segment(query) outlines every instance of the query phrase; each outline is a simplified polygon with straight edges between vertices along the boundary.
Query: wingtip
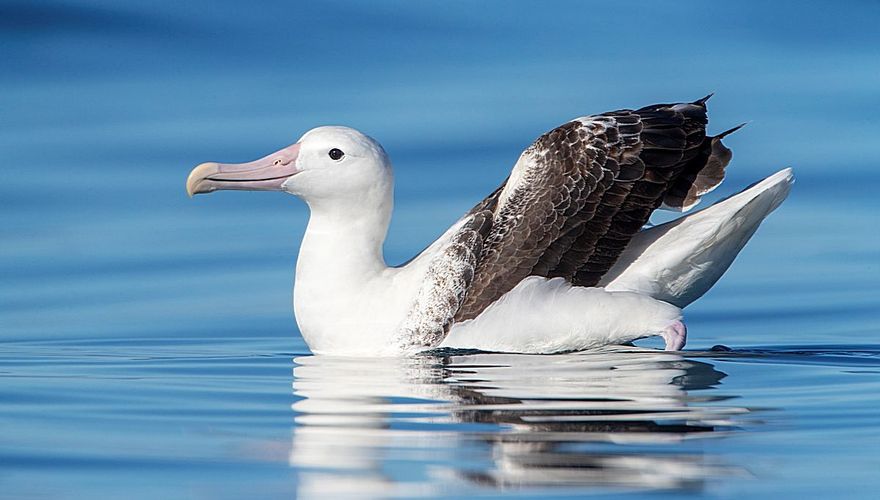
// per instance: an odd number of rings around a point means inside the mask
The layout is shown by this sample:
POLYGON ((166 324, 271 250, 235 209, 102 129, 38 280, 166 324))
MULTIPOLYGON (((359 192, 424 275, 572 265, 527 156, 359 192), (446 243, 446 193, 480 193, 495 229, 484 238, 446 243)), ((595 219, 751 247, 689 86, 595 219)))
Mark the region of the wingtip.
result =
POLYGON ((774 210, 785 201, 790 193, 795 182, 795 176, 791 167, 787 167, 770 176, 761 183, 765 185, 765 190, 773 194, 773 199, 770 211, 774 210))
POLYGON ((789 166, 781 170, 774 175, 784 179, 788 183, 793 185, 796 181, 796 177, 794 174, 794 168, 789 166))
POLYGON ((755 189, 757 191, 764 191, 776 186, 784 186, 783 189, 787 192, 791 185, 796 181, 792 167, 787 167, 770 175, 746 188, 743 192, 755 189))
POLYGON ((710 93, 704 97, 693 102, 693 104, 698 105, 702 107, 705 107, 707 102, 714 94, 714 92, 713 92, 711 93, 710 93))
POLYGON ((722 139, 727 136, 737 131, 751 122, 744 122, 734 127, 714 136, 714 138, 718 139, 722 139))

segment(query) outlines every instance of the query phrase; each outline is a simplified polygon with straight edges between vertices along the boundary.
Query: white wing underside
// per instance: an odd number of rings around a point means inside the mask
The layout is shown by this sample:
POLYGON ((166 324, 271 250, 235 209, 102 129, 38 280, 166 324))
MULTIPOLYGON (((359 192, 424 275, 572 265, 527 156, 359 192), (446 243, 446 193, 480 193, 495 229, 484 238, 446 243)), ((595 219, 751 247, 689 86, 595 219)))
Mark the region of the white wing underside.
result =
POLYGON ((638 292, 681 307, 685 307, 706 293, 725 272, 765 218, 782 203, 787 196, 794 180, 792 169, 786 168, 743 190, 707 208, 676 220, 641 231, 630 242, 618 261, 599 283, 608 290, 638 292))

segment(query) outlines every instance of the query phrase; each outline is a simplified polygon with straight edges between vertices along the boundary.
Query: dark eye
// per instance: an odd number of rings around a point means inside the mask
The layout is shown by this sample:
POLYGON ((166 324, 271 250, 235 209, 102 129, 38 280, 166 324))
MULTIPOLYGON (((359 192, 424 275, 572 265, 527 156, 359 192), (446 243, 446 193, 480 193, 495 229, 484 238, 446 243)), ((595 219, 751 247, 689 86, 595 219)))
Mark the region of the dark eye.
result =
POLYGON ((344 152, 341 150, 337 148, 333 148, 328 153, 330 158, 334 160, 339 160, 344 156, 344 152))

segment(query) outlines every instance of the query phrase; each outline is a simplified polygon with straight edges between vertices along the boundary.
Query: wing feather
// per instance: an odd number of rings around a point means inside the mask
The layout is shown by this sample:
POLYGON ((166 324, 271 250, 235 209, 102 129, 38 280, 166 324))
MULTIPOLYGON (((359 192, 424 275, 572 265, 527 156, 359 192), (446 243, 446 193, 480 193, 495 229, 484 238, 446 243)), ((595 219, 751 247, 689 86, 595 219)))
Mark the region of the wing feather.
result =
POLYGON ((632 237, 644 226, 653 211, 664 202, 673 208, 687 208, 722 181, 730 153, 719 141, 725 135, 706 137, 706 98, 691 103, 654 105, 636 110, 622 110, 579 118, 545 133, 524 151, 503 184, 466 214, 447 245, 433 258, 424 281, 403 326, 405 342, 423 347, 438 346, 453 323, 473 318, 528 276, 563 277, 576 285, 594 286, 616 261, 632 237))
POLYGON ((579 118, 544 134, 522 154, 510 177, 501 190, 494 213, 493 226, 485 243, 471 288, 455 319, 459 321, 473 318, 526 277, 535 273, 535 266, 539 267, 539 273, 549 268, 552 261, 565 253, 567 242, 559 239, 592 218, 599 206, 603 194, 620 172, 620 158, 624 149, 615 118, 608 116, 579 118))
POLYGON ((492 213, 490 209, 475 207, 459 224, 459 228, 452 236, 449 242, 431 262, 413 303, 401 327, 400 343, 403 350, 408 351, 415 347, 419 349, 434 347, 440 343, 445 336, 471 285, 486 235, 491 227, 492 213))
POLYGON ((625 198, 621 201, 607 226, 597 219, 585 231, 590 241, 578 242, 588 255, 571 278, 573 284, 583 286, 595 286, 615 263, 632 237, 647 223, 652 213, 664 203, 674 209, 686 209, 696 204, 700 196, 712 190, 723 180, 725 168, 730 159, 730 152, 719 140, 735 128, 716 137, 707 137, 704 130, 708 122, 705 103, 708 97, 692 103, 648 106, 634 112, 643 118, 644 128, 640 136, 642 147, 640 155, 646 166, 643 177, 634 183, 625 198))

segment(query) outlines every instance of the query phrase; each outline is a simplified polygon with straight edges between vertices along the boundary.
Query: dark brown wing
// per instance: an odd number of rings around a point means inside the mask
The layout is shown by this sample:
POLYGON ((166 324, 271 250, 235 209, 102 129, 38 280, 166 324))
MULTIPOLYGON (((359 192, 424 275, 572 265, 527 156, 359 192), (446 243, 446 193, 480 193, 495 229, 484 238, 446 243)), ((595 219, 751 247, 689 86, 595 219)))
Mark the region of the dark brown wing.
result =
POLYGON ((521 156, 505 183, 470 211, 451 231, 450 242, 432 261, 424 283, 406 321, 407 338, 421 346, 437 345, 454 322, 472 319, 529 275, 566 278, 576 285, 592 286, 612 266, 633 235, 643 227, 652 212, 664 202, 673 208, 686 209, 720 182, 731 153, 716 138, 705 137, 706 115, 705 98, 693 103, 656 105, 633 111, 623 110, 575 119, 539 137, 521 156))
POLYGON ((572 246, 573 250, 563 258, 565 265, 554 270, 551 274, 569 277, 574 285, 594 286, 616 261, 630 240, 648 221, 653 211, 662 205, 675 210, 687 210, 698 202, 701 196, 715 188, 724 179, 724 170, 732 155, 719 139, 737 128, 715 137, 706 137, 706 98, 689 104, 657 105, 636 110, 644 126, 640 139, 642 146, 640 158, 645 164, 644 177, 628 186, 622 183, 609 190, 603 203, 605 211, 584 227, 582 236, 572 246))
POLYGON ((531 274, 539 276, 571 278, 581 265, 587 261, 598 239, 610 223, 611 219, 628 193, 634 182, 643 176, 645 165, 639 154, 642 149, 641 134, 643 126, 640 116, 628 109, 604 114, 613 118, 624 149, 619 158, 623 172, 607 186, 593 212, 571 220, 569 226, 545 252, 534 267, 531 274))
POLYGON ((732 153, 720 140, 726 136, 738 130, 746 124, 742 124, 713 137, 707 137, 702 143, 700 153, 697 158, 690 162, 674 183, 672 183, 664 198, 661 208, 680 211, 687 211, 699 202, 702 196, 714 190, 723 180, 725 176, 725 170, 732 157, 732 153))
POLYGON ((530 274, 547 253, 561 254, 565 245, 556 242, 560 238, 590 220, 599 208, 604 192, 619 178, 636 179, 642 176, 642 167, 633 159, 637 153, 636 136, 637 118, 620 118, 633 126, 622 133, 616 117, 607 115, 576 119, 543 135, 522 154, 505 184, 475 208, 491 206, 493 211, 492 226, 482 246, 478 265, 466 297, 454 319, 460 321, 473 318, 530 274))

